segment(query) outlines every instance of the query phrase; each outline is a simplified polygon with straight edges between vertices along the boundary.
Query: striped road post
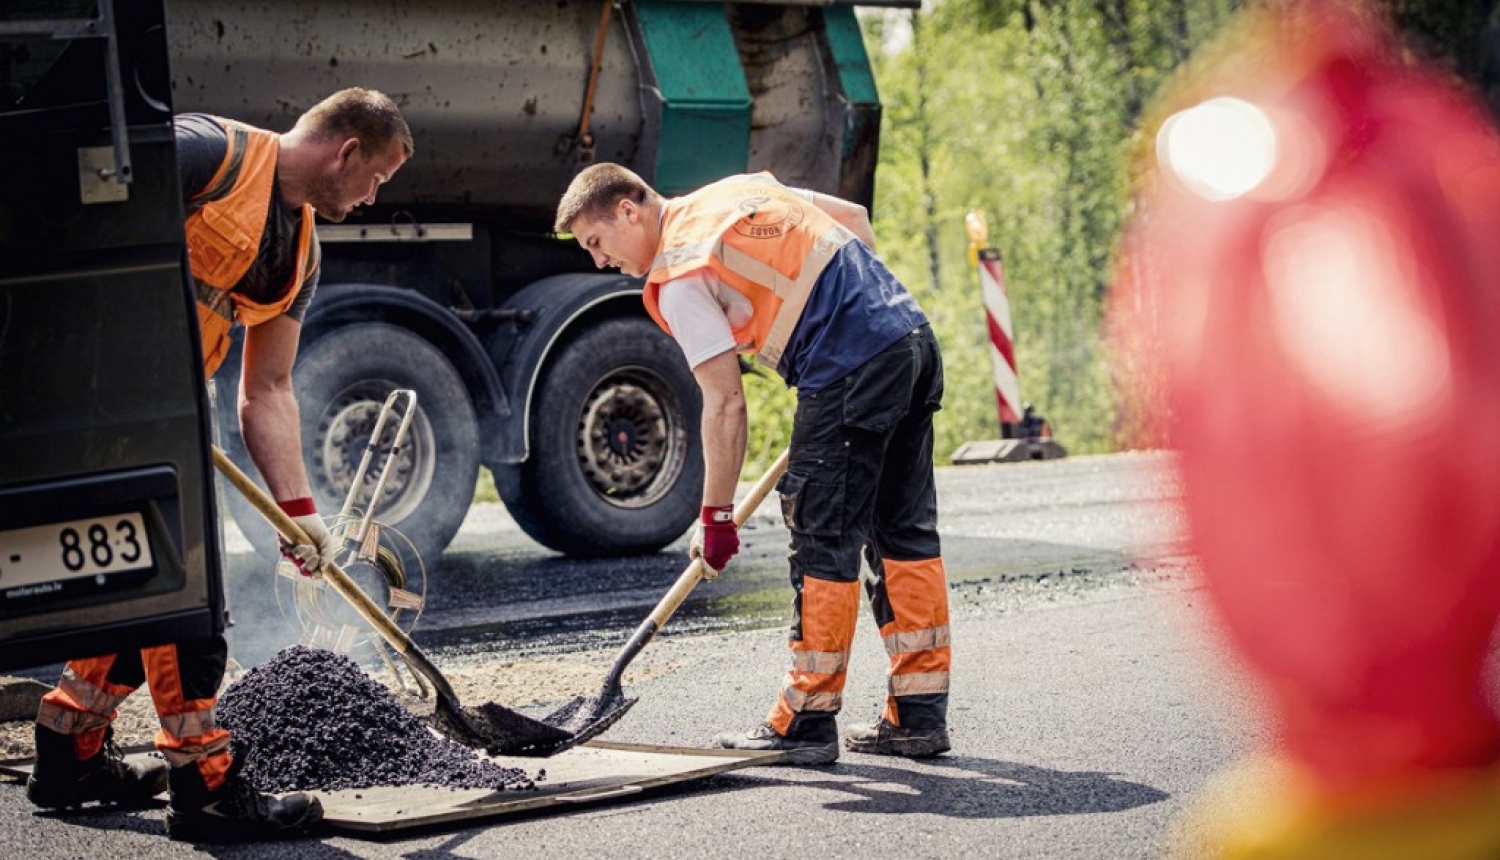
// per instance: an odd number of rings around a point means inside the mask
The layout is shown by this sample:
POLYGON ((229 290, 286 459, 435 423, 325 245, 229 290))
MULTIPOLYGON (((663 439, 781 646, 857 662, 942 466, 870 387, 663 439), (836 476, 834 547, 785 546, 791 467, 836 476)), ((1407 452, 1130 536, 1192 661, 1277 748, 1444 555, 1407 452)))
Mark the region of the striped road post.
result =
POLYGON ((989 343, 989 354, 1001 436, 999 440, 964 443, 953 456, 953 462, 1011 462, 1020 460, 1053 459, 1066 456, 1065 450, 1052 440, 1050 425, 1021 400, 1010 308, 1005 289, 1003 262, 999 250, 988 245, 988 229, 983 213, 973 209, 965 216, 965 228, 970 241, 969 252, 970 262, 978 269, 989 343))
POLYGON ((1004 286, 1004 268, 999 250, 992 247, 977 248, 977 261, 990 346, 989 350, 1002 437, 1012 438, 1018 435, 1016 431, 1024 407, 1020 400, 1020 391, 1014 351, 1013 329, 1008 301, 1004 286))

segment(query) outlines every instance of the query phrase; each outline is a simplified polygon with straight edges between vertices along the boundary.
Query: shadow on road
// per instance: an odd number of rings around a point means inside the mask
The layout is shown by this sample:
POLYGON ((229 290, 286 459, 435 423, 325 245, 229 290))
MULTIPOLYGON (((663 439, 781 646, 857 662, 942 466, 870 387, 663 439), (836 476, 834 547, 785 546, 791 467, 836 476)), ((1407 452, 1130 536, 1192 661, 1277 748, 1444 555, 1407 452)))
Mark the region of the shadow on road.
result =
MULTIPOLYGON (((325 829, 316 829, 309 835, 295 840, 275 842, 281 849, 261 848, 274 843, 208 844, 174 843, 184 850, 215 858, 241 858, 251 856, 265 856, 265 851, 273 851, 279 856, 293 856, 301 860, 358 860, 358 855, 326 842, 333 835, 325 829)), ((144 816, 141 810, 124 810, 111 807, 86 807, 65 812, 37 811, 34 816, 90 829, 110 832, 125 831, 160 838, 165 846, 169 841, 161 815, 144 816)), ((151 809, 165 809, 165 801, 151 804, 151 809)))
MULTIPOLYGON (((833 811, 884 814, 927 814, 966 819, 988 819, 1118 812, 1167 800, 1171 795, 1150 786, 1125 780, 1106 772, 1057 770, 1013 762, 959 756, 933 759, 921 770, 841 761, 825 779, 797 779, 765 778, 766 771, 756 771, 756 783, 784 785, 796 789, 819 788, 848 796, 823 803, 823 808, 833 811), (932 767, 948 772, 934 774, 932 767)), ((737 774, 718 778, 723 790, 742 789, 745 777, 737 774)))
POLYGON ((1063 771, 1018 763, 967 757, 939 758, 930 763, 954 773, 941 775, 882 766, 853 764, 840 767, 841 772, 863 779, 856 782, 830 782, 827 787, 855 795, 848 799, 825 804, 825 808, 860 813, 927 813, 962 818, 996 818, 1117 812, 1166 800, 1169 794, 1149 786, 1120 779, 1114 774, 1090 771, 1063 771))

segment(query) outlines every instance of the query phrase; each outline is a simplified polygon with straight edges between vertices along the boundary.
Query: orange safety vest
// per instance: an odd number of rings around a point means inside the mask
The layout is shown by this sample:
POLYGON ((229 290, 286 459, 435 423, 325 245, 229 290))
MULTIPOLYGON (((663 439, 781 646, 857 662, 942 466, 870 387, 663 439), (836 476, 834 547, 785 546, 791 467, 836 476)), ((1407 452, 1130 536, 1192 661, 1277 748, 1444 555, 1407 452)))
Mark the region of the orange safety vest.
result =
POLYGON ((223 361, 230 345, 229 334, 235 320, 247 326, 257 325, 285 312, 297 297, 308 274, 316 269, 318 252, 312 206, 303 205, 293 278, 281 299, 259 304, 234 289, 258 257, 273 192, 279 141, 278 135, 228 119, 213 118, 227 129, 228 147, 219 169, 206 188, 187 199, 191 213, 184 222, 190 267, 195 284, 205 377, 211 377, 223 361))
POLYGON ((733 332, 738 351, 755 355, 762 363, 777 367, 815 283, 836 252, 854 238, 854 234, 815 205, 775 179, 769 172, 732 176, 664 204, 660 245, 648 274, 643 296, 649 315, 670 335, 670 329, 659 310, 659 291, 663 283, 707 267, 726 284, 748 298, 754 310, 749 321, 733 332))

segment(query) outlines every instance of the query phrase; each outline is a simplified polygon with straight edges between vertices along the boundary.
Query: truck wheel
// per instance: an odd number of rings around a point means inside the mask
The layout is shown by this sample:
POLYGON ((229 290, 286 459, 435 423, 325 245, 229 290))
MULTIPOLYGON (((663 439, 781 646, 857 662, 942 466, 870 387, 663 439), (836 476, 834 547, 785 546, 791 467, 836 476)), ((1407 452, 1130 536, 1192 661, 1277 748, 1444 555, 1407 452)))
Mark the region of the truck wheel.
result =
MULTIPOLYGON (((313 342, 299 357, 293 375, 300 411, 303 452, 319 513, 329 518, 341 510, 383 403, 393 389, 408 388, 417 391, 417 409, 376 510, 376 520, 395 529, 410 541, 425 564, 431 569, 458 530, 472 502, 479 462, 477 426, 472 404, 458 374, 439 350, 402 328, 372 322, 337 329, 313 342)), ((251 517, 255 526, 241 529, 262 554, 275 553, 274 537, 253 509, 230 493, 230 506, 238 524, 251 517)), ((364 512, 375 484, 387 464, 382 448, 371 463, 355 503, 356 512, 364 512)), ((393 435, 401 417, 397 413, 386 422, 385 437, 393 435)), ((230 453, 249 462, 242 449, 230 453)), ((403 559, 410 571, 413 559, 403 559)))
POLYGON ((654 552, 682 535, 698 515, 703 472, 701 445, 698 428, 702 397, 678 346, 647 319, 614 319, 586 330, 550 359, 538 385, 530 416, 530 450, 526 462, 493 468, 497 490, 513 518, 529 536, 551 549, 582 557, 654 552))

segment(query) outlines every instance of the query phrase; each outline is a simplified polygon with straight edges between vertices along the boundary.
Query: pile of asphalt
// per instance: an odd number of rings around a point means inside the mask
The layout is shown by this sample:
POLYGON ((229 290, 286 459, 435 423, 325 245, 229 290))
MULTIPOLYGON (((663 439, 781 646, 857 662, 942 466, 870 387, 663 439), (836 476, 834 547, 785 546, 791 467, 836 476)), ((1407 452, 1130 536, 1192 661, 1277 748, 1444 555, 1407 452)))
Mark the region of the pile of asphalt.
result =
POLYGON ((434 733, 422 720, 407 710, 387 688, 370 678, 349 657, 298 645, 279 652, 274 658, 247 673, 224 692, 217 706, 218 723, 231 732, 235 753, 244 758, 243 774, 257 790, 276 793, 299 790, 332 790, 424 784, 458 788, 489 788, 497 790, 534 790, 537 786, 524 770, 502 766, 434 733))

